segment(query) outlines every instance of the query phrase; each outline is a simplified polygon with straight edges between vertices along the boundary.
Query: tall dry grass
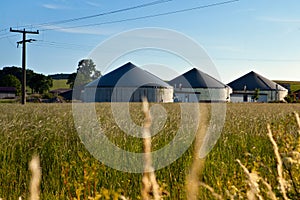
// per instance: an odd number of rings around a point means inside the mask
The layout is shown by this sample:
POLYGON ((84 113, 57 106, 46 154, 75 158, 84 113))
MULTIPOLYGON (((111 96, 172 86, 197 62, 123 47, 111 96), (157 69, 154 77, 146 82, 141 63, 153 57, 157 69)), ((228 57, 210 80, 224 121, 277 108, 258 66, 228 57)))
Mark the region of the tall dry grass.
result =
MULTIPOLYGON (((285 171, 282 159, 288 159, 290 161, 289 164, 286 164, 286 170, 290 170, 287 168, 291 168, 291 164, 297 166, 298 168, 300 164, 300 149, 298 148, 300 143, 299 138, 300 138, 300 121, 298 113, 294 112, 296 121, 298 126, 298 134, 296 137, 298 140, 295 145, 294 152, 287 154, 280 154, 279 148, 273 136, 270 124, 267 124, 267 134, 272 145, 277 163, 277 178, 279 185, 279 189, 281 193, 283 199, 288 200, 290 199, 287 194, 288 182, 284 176, 284 171, 285 171), (293 160, 289 157, 287 157, 292 155, 290 154, 295 154, 299 155, 298 160, 293 160), (281 157, 284 156, 284 158, 281 157)), ((270 199, 277 200, 278 198, 275 193, 271 186, 265 179, 261 177, 255 172, 251 172, 243 165, 238 158, 237 161, 242 168, 246 175, 248 180, 249 188, 250 188, 247 192, 247 200, 255 200, 257 199, 262 200, 264 199, 261 193, 261 189, 259 183, 260 181, 267 189, 266 196, 270 199)), ((297 193, 297 189, 294 183, 294 189, 298 195, 297 194, 297 198, 300 198, 299 193, 297 193)), ((290 172, 290 183, 295 181, 290 172)), ((298 184, 299 184, 300 179, 298 179, 298 184)), ((290 144, 285 144, 288 145, 290 144)))
MULTIPOLYGON (((0 174, 0 196, 3 200, 23 198, 27 200, 30 196, 30 182, 31 176, 28 170, 28 163, 34 154, 39 154, 42 173, 40 199, 99 199, 134 199, 141 198, 142 176, 138 174, 123 173, 109 168, 93 158, 86 150, 78 138, 73 122, 71 108, 67 105, 29 105, 25 108, 7 105, 0 105, 0 112, 4 114, 0 116, 0 157, 1 161, 0 174)), ((299 129, 295 125, 299 126, 299 121, 290 115, 293 111, 300 112, 300 107, 296 105, 271 104, 228 104, 227 118, 221 138, 205 160, 201 174, 194 179, 197 186, 195 190, 199 199, 246 199, 248 190, 250 189, 247 177, 242 167, 236 162, 237 157, 250 173, 258 173, 260 194, 265 199, 284 199, 278 182, 277 163, 272 144, 267 135, 267 123, 271 125, 273 137, 277 144, 282 161, 283 177, 287 182, 286 194, 289 199, 298 199, 300 189, 299 164, 299 129)), ((177 160, 168 167, 155 171, 157 181, 159 188, 169 192, 163 199, 187 199, 187 192, 188 176, 192 171, 196 143, 177 160)), ((125 136, 110 119, 109 105, 100 104, 96 106, 99 113, 106 113, 106 117, 102 115, 98 118, 103 124, 103 128, 112 141, 120 147, 135 152, 143 152, 143 142, 125 136)), ((163 105, 170 114, 165 125, 166 130, 152 138, 151 147, 152 151, 160 148, 170 141, 175 133, 177 126, 173 124, 180 118, 177 106, 163 105)), ((143 113, 135 112, 139 115, 131 114, 137 123, 143 124, 144 120, 138 120, 143 113)), ((135 104, 131 107, 137 111, 142 105, 135 104)))
POLYGON ((159 192, 159 188, 160 188, 156 180, 156 177, 154 172, 155 170, 152 165, 151 148, 151 135, 150 131, 151 123, 151 117, 150 113, 149 106, 147 99, 143 99, 143 110, 145 117, 143 129, 143 139, 144 159, 144 171, 142 179, 142 186, 141 195, 143 200, 151 200, 149 199, 160 200, 161 196, 159 192))
POLYGON ((29 200, 39 200, 40 198, 40 188, 41 176, 40 161, 39 157, 35 155, 32 159, 29 164, 29 168, 32 174, 31 180, 30 183, 30 195, 29 200))
POLYGON ((200 151, 207 129, 209 121, 209 113, 208 106, 202 104, 201 109, 201 114, 198 131, 197 131, 194 143, 193 157, 191 166, 190 167, 188 174, 186 178, 186 196, 188 200, 196 200, 198 199, 199 187, 201 185, 200 181, 205 165, 205 158, 200 158, 200 151))
POLYGON ((286 182, 284 178, 283 177, 283 166, 282 159, 280 155, 278 146, 275 140, 274 140, 270 125, 268 124, 267 128, 268 130, 268 135, 271 142, 273 146, 275 156, 277 161, 277 165, 278 181, 280 185, 280 189, 284 199, 286 200, 290 198, 287 197, 286 190, 286 182))

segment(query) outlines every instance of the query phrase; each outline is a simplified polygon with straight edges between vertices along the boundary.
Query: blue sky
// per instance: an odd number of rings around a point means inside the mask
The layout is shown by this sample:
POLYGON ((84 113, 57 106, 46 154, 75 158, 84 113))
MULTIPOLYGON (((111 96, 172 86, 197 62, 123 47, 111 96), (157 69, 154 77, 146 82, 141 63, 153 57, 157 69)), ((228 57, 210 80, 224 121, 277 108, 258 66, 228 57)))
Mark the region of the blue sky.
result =
MULTIPOLYGON (((27 67, 37 72, 45 74, 62 73, 70 73, 75 71, 79 60, 86 58, 98 44, 115 35, 131 29, 147 27, 156 27, 170 29, 182 33, 196 41, 207 53, 214 63, 222 81, 227 83, 252 70, 272 80, 300 80, 300 0, 241 0, 231 3, 162 16, 131 21, 66 29, 61 29, 66 27, 108 22, 169 12, 213 4, 226 1, 220 0, 171 0, 159 4, 103 16, 61 24, 37 26, 44 23, 87 16, 121 9, 152 2, 156 0, 105 1, 101 0, 56 0, 22 1, 12 0, 2 2, 0 9, 0 54, 0 68, 7 66, 21 66, 21 48, 16 48, 16 42, 21 40, 21 34, 10 33, 8 28, 23 29, 25 25, 26 30, 41 30, 39 35, 27 35, 28 39, 33 38, 38 40, 27 45, 27 67), (44 30, 53 28, 57 30, 44 30)), ((148 65, 152 57, 159 61, 159 52, 137 53, 124 56, 116 65, 129 59, 139 65, 148 65)), ((161 56, 161 64, 177 67, 186 64, 173 56, 161 56)), ((188 70, 190 66, 181 67, 179 72, 188 70)), ((200 70, 202 66, 197 66, 200 70)))

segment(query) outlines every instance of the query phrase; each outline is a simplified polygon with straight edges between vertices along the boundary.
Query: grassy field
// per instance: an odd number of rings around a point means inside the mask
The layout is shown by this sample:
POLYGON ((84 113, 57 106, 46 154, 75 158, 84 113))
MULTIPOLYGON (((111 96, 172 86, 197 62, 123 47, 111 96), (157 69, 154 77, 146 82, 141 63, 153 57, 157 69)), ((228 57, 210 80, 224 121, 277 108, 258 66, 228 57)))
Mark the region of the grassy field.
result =
MULTIPOLYGON (((28 164, 34 154, 38 154, 41 160, 42 177, 41 188, 41 199, 86 199, 102 194, 101 199, 115 199, 120 194, 131 199, 140 199, 141 179, 143 175, 136 173, 126 173, 109 168, 92 157, 79 139, 73 120, 71 104, 28 104, 24 106, 17 104, 0 104, 0 159, 1 163, 0 172, 0 198, 9 199, 28 198, 29 192, 30 173, 28 169, 28 164)), ((249 188, 247 178, 242 168, 235 160, 239 159, 251 172, 254 172, 268 181, 279 199, 283 198, 278 188, 277 173, 277 165, 272 145, 267 135, 267 123, 271 124, 274 137, 279 146, 279 152, 284 153, 297 150, 297 127, 293 112, 300 112, 300 104, 227 104, 227 110, 226 121, 220 138, 213 149, 206 158, 205 165, 201 181, 213 188, 215 192, 227 199, 232 196, 236 199, 245 199, 249 188)), ((186 175, 192 162, 193 146, 191 146, 182 156, 169 166, 156 171, 158 183, 165 192, 165 199, 186 199, 185 186, 186 175)), ((96 110, 103 129, 112 142, 121 148, 134 152, 142 152, 142 140, 124 134, 114 121, 111 113, 109 104, 97 104, 96 110)), ((153 137, 153 150, 159 149, 171 141, 176 133, 180 119, 180 109, 179 104, 163 104, 168 114, 167 120, 163 130, 153 137)), ((292 199, 299 199, 300 185, 300 178, 291 168, 284 171, 284 176, 289 182, 288 196, 292 199)), ((138 124, 143 124, 143 115, 141 111, 141 104, 135 103, 130 106, 132 120, 138 124)), ((210 191, 200 186, 199 199, 214 199, 210 191)), ((267 191, 266 187, 262 187, 261 192, 266 195, 267 191)))
POLYGON ((53 87, 49 89, 52 90, 63 88, 63 89, 66 88, 70 88, 68 84, 67 83, 67 79, 61 79, 57 80, 55 78, 53 81, 53 87))
POLYGON ((276 83, 281 84, 290 84, 290 86, 291 92, 292 92, 296 91, 300 89, 300 81, 275 81, 276 83))

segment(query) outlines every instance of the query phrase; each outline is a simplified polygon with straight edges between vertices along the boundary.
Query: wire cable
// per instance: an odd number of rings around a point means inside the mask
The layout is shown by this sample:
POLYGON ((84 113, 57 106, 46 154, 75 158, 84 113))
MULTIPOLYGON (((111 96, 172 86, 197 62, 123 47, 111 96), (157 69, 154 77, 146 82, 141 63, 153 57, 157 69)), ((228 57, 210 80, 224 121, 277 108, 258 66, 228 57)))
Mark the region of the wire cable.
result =
POLYGON ((216 57, 218 58, 213 58, 213 60, 218 60, 226 62, 227 61, 241 61, 258 62, 300 62, 300 59, 280 59, 264 58, 220 58, 216 57))
POLYGON ((189 11, 202 9, 210 7, 218 6, 233 3, 241 0, 228 0, 230 1, 225 1, 211 4, 194 7, 190 8, 173 11, 166 12, 157 14, 143 16, 139 17, 123 19, 121 20, 109 21, 100 23, 96 23, 81 25, 65 27, 52 28, 44 29, 39 30, 41 31, 60 30, 76 28, 92 26, 96 26, 110 24, 125 22, 132 21, 149 18, 153 18, 156 17, 169 15, 174 14, 181 13, 189 11))
POLYGON ((32 43, 31 46, 35 46, 45 48, 45 47, 48 48, 64 49, 69 50, 73 50, 86 52, 87 51, 91 49, 89 48, 82 48, 74 47, 62 46, 52 45, 42 44, 38 44, 32 43))
POLYGON ((101 13, 97 14, 91 15, 75 18, 68 19, 56 21, 51 22, 47 22, 33 25, 27 25, 23 26, 24 28, 31 27, 39 27, 49 25, 53 25, 66 23, 83 20, 87 19, 94 18, 107 15, 114 14, 118 13, 132 10, 146 7, 169 2, 174 0, 157 0, 144 4, 142 4, 130 7, 119 9, 111 11, 101 13))
POLYGON ((9 31, 9 28, 2 28, 4 29, 0 29, 0 32, 9 31))
POLYGON ((71 48, 86 48, 90 49, 95 47, 93 45, 77 44, 72 43, 68 43, 62 42, 64 43, 53 41, 39 40, 35 40, 37 41, 37 44, 45 46, 47 45, 49 46, 62 47, 66 48, 64 47, 71 48))
POLYGON ((10 38, 11 37, 15 37, 19 35, 17 34, 13 34, 15 35, 11 35, 0 37, 0 41, 2 39, 10 38))

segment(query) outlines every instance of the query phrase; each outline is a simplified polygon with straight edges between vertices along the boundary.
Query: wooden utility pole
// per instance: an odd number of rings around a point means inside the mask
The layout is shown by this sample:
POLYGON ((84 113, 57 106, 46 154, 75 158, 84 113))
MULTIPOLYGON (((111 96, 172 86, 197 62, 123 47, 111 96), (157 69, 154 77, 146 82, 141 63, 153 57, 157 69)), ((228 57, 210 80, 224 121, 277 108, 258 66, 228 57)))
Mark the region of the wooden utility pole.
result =
POLYGON ((11 28, 10 27, 10 32, 16 32, 21 33, 23 34, 23 38, 22 41, 17 42, 17 45, 18 47, 20 43, 21 44, 23 45, 22 54, 22 103, 23 105, 26 104, 26 42, 31 42, 36 40, 32 39, 26 40, 26 34, 39 34, 39 31, 26 31, 25 29, 21 30, 14 30, 11 28))

